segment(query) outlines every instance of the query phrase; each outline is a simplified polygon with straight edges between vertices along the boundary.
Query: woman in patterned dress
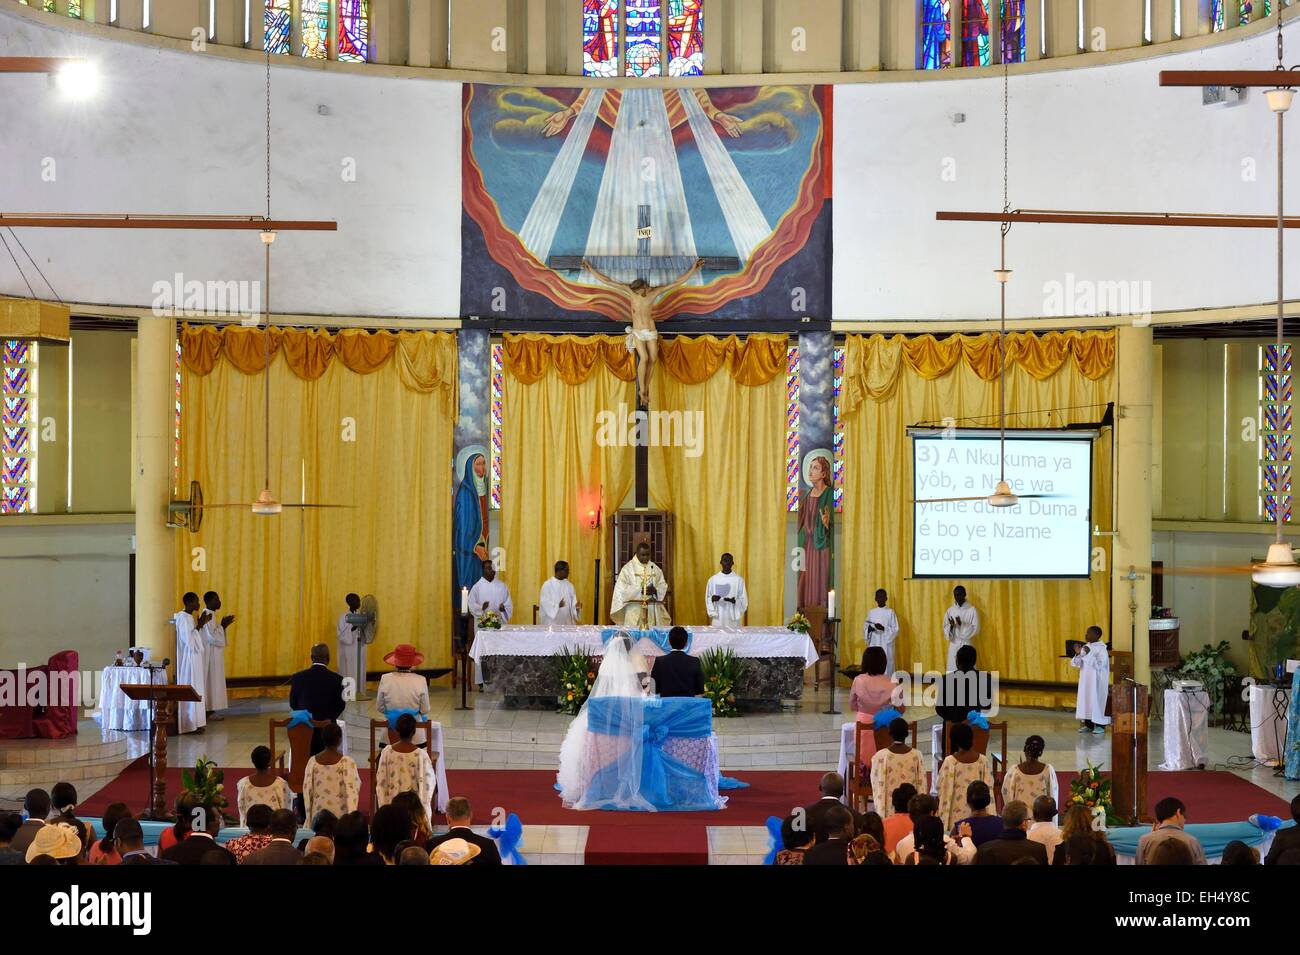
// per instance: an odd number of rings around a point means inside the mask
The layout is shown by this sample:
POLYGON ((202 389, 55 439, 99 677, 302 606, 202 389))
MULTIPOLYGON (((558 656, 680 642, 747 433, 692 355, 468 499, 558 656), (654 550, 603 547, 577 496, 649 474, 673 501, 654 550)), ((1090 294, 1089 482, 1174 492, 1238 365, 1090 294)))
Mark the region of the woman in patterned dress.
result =
POLYGON ((1050 764, 1043 763, 1040 759, 1045 749, 1045 741, 1041 736, 1033 735, 1027 738, 1024 747, 1024 760, 1010 770, 1004 779, 1002 789, 1004 804, 1017 799, 1032 807, 1038 796, 1049 796, 1055 804, 1059 805, 1059 792, 1056 772, 1050 764))
POLYGON ((303 777, 303 796, 306 819, 314 820, 319 812, 327 810, 339 818, 358 809, 361 777, 352 758, 341 753, 342 733, 341 728, 334 724, 321 728, 321 741, 325 749, 308 760, 303 777))
POLYGON ((246 825, 247 810, 255 804, 268 805, 273 811, 293 808, 293 794, 286 780, 271 769, 272 753, 267 746, 257 746, 252 750, 251 757, 255 772, 240 779, 237 784, 237 803, 240 825, 246 825))
POLYGON ((946 832, 951 832, 957 821, 965 815, 967 790, 970 783, 983 780, 992 790, 994 779, 987 756, 973 751, 973 731, 967 723, 953 724, 950 732, 951 754, 946 756, 940 768, 937 783, 939 803, 939 814, 946 832))
POLYGON ((896 718, 888 725, 893 742, 889 747, 874 754, 870 766, 870 779, 875 810, 884 819, 896 812, 892 799, 893 793, 903 784, 911 784, 917 792, 927 791, 923 758, 919 751, 906 743, 910 728, 903 718, 896 718))
POLYGON ((416 720, 409 714, 401 714, 394 727, 399 737, 399 741, 384 748, 381 752, 376 773, 376 809, 391 803, 400 792, 414 791, 419 797, 427 819, 433 819, 433 800, 436 789, 436 778, 433 764, 426 749, 416 746, 412 741, 416 731, 416 720))

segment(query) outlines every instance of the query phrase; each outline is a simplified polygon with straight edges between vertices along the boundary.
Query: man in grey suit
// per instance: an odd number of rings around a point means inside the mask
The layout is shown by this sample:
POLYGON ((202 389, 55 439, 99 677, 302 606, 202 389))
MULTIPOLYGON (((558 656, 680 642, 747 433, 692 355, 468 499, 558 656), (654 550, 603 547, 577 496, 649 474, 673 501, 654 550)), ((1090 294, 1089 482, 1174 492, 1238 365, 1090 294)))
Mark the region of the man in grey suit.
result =
POLYGON ((298 819, 291 810, 281 809, 273 813, 270 829, 272 840, 267 846, 252 853, 244 860, 243 865, 302 865, 302 854, 293 843, 298 831, 298 819))

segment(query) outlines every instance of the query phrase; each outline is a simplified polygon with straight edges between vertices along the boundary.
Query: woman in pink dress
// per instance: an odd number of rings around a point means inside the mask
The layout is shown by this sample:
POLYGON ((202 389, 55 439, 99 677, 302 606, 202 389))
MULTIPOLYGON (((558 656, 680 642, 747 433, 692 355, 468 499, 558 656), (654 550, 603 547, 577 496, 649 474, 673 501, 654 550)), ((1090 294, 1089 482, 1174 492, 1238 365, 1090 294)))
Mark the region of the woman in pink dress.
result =
MULTIPOLYGON (((849 707, 856 712, 857 723, 873 726, 875 714, 888 707, 892 707, 902 714, 906 707, 893 701, 893 695, 896 684, 892 678, 884 673, 887 667, 887 656, 883 647, 868 647, 863 654, 861 667, 863 672, 854 679, 850 690, 849 707)), ((874 734, 863 736, 860 760, 868 768, 876 749, 874 734)))

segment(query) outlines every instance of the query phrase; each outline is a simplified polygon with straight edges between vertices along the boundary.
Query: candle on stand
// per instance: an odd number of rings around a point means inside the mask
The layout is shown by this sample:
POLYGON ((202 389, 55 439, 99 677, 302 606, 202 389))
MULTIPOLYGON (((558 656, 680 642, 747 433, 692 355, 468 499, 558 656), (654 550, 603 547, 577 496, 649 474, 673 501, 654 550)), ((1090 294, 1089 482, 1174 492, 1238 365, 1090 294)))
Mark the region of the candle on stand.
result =
POLYGON ((469 591, 467 587, 461 587, 461 597, 460 610, 463 615, 468 612, 469 591))
POLYGON ((827 615, 829 619, 835 619, 836 603, 836 595, 833 589, 828 592, 828 611, 827 615))

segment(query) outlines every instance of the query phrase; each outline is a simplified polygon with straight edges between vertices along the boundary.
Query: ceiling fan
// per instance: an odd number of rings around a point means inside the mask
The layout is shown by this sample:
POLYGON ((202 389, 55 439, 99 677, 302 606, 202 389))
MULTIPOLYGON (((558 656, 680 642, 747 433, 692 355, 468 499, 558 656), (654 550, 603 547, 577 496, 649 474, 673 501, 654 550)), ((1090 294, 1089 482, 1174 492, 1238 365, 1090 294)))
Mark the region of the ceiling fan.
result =
MULTIPOLYGON (((1010 222, 1001 222, 1000 227, 1000 267, 993 272, 1000 289, 1000 321, 998 338, 999 356, 999 479, 990 495, 950 497, 916 500, 913 504, 931 504, 982 501, 995 508, 1008 508, 1017 506, 1024 499, 1058 498, 1068 496, 1050 493, 1017 494, 1006 479, 1006 423, 1005 394, 1006 359, 1006 288, 1013 271, 1006 267, 1005 241, 1010 228, 1010 222)), ((1003 212, 1009 212, 1009 72, 1004 62, 1003 91, 1004 134, 1003 139, 1003 212)))

